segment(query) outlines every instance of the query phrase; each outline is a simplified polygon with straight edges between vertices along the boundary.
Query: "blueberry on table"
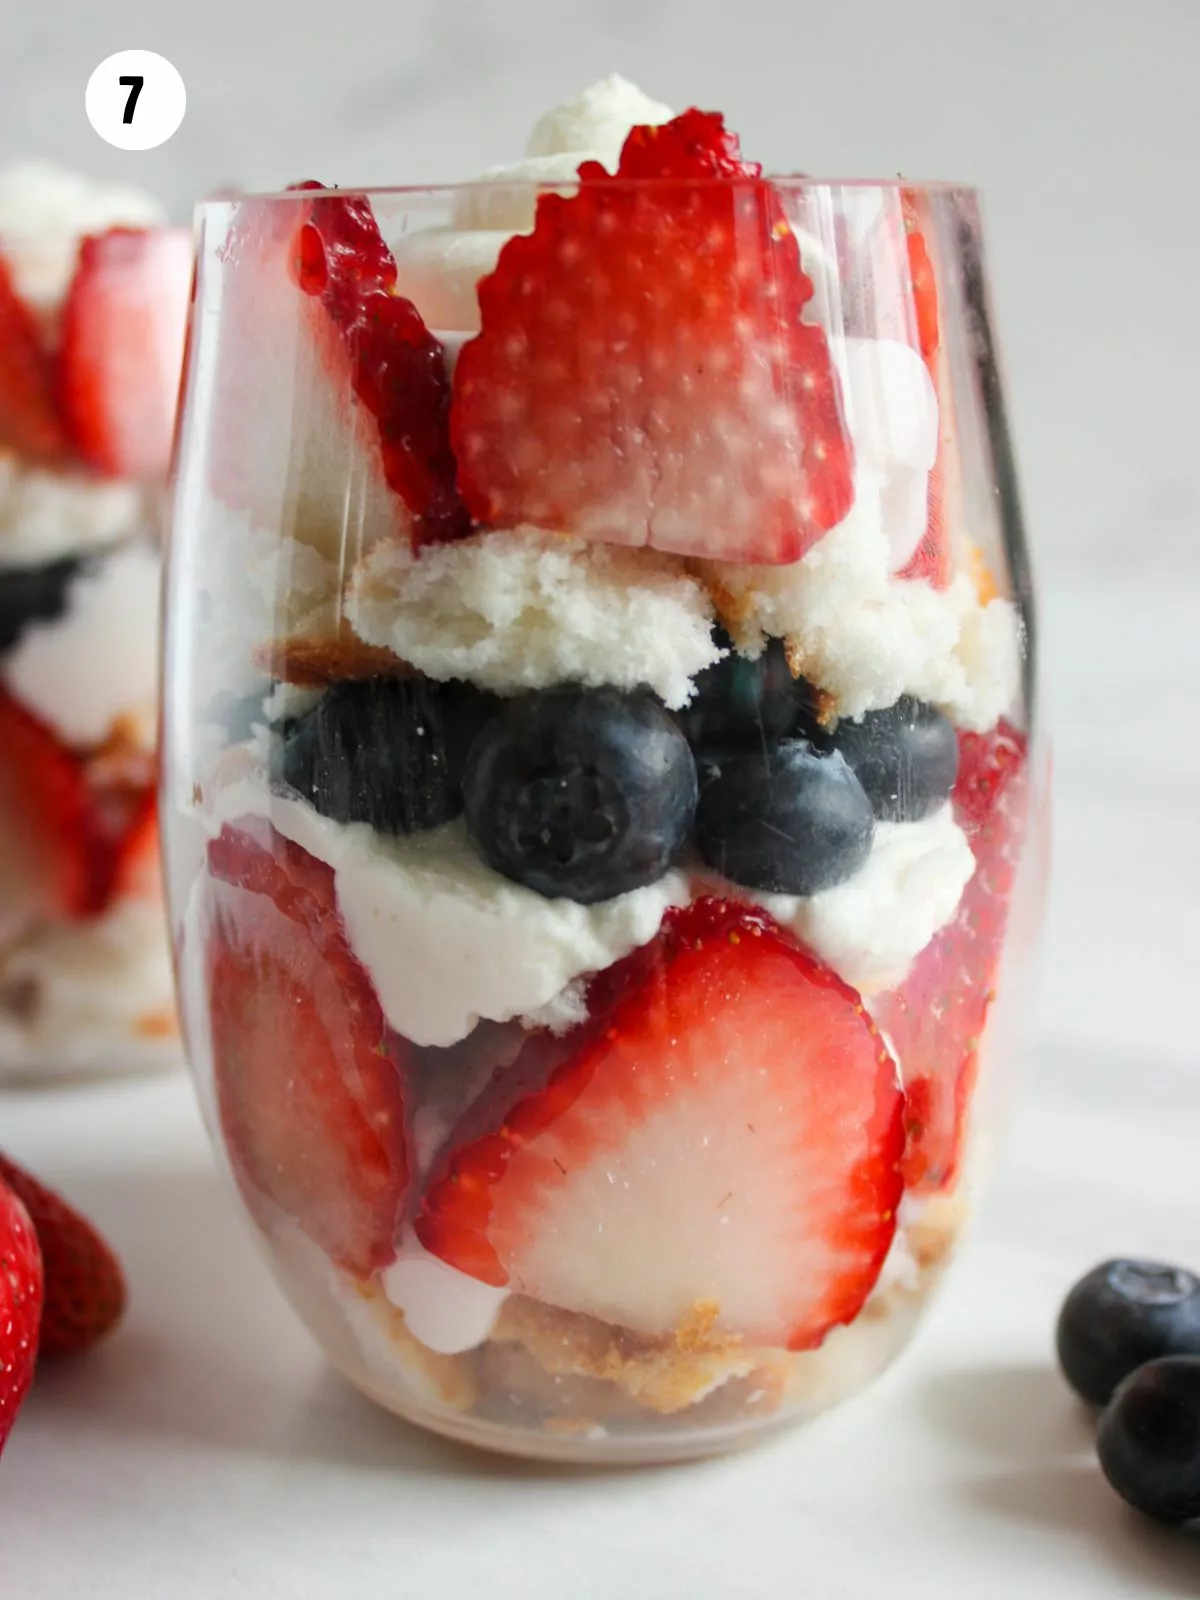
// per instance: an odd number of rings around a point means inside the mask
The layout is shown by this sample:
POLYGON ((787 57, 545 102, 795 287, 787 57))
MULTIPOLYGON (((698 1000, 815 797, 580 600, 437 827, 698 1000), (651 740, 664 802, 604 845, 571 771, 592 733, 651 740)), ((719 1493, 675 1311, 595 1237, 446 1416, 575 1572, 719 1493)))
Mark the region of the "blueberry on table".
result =
POLYGON ((656 881, 673 863, 689 837, 696 806, 697 776, 690 748, 673 719, 650 693, 565 685, 512 699, 488 724, 470 750, 464 782, 466 821, 476 850, 496 871, 544 896, 593 904, 656 881))
POLYGON ((702 760, 696 835, 703 861, 739 886, 806 897, 850 878, 865 861, 873 842, 874 820, 871 805, 860 782, 840 752, 823 750, 804 738, 786 739, 766 750, 728 752, 702 760))
POLYGON ((67 557, 42 566, 9 568, 0 573, 0 653, 13 648, 30 623, 55 621, 66 612, 68 587, 84 566, 77 557, 67 557))
POLYGON ((695 750, 766 746, 800 729, 811 736, 817 733, 819 692, 804 679, 792 676, 781 639, 770 639, 761 655, 754 659, 736 652, 728 636, 719 631, 717 641, 728 653, 696 676, 692 701, 675 718, 695 750))
POLYGON ((1200 1355, 1200 1279, 1178 1267, 1150 1261, 1115 1259, 1098 1265, 1075 1284, 1066 1298, 1059 1316, 1056 1339, 1058 1358, 1067 1381, 1083 1399, 1097 1405, 1106 1404, 1119 1384, 1144 1363, 1168 1355, 1200 1355))
POLYGON ((1149 1516, 1175 1524, 1200 1517, 1200 1356, 1169 1356, 1147 1363, 1122 1383, 1100 1420, 1097 1444, 1100 1465, 1111 1486, 1132 1506, 1149 1516))
POLYGON ((471 742, 500 704, 493 696, 463 682, 440 683, 420 675, 375 678, 333 686, 295 725, 283 741, 277 775, 323 815, 340 822, 363 821, 383 833, 399 835, 434 828, 454 818, 462 811, 462 775, 471 742))
POLYGON ((880 821, 919 821, 943 804, 953 789, 958 767, 958 743, 955 729, 945 716, 930 705, 905 695, 888 709, 869 711, 856 720, 840 719, 832 735, 832 746, 841 751, 858 777, 880 821))

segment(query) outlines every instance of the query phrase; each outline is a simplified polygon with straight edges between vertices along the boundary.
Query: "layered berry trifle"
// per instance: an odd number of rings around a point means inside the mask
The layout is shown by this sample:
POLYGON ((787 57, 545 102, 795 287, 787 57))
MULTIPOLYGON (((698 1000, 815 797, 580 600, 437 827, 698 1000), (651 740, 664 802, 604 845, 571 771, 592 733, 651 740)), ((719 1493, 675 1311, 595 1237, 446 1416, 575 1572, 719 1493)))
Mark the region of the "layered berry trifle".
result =
POLYGON ((978 1140, 972 1101, 995 1034, 993 1009, 1031 798, 1026 627, 1012 587, 1020 534, 997 491, 996 417, 971 198, 962 191, 765 178, 716 113, 671 111, 612 78, 537 123, 526 160, 452 189, 348 192, 313 185, 203 207, 169 607, 167 739, 168 853, 187 1036, 211 1127, 279 1278, 337 1365, 384 1405, 436 1429, 520 1453, 627 1461, 700 1454, 827 1405, 866 1384, 902 1345, 965 1220, 978 1140))
POLYGON ((165 226, 158 206, 138 191, 94 184, 48 165, 30 162, 0 170, 0 1080, 137 1068, 179 1058, 169 948, 159 879, 155 795, 159 543, 191 278, 191 234, 165 226))

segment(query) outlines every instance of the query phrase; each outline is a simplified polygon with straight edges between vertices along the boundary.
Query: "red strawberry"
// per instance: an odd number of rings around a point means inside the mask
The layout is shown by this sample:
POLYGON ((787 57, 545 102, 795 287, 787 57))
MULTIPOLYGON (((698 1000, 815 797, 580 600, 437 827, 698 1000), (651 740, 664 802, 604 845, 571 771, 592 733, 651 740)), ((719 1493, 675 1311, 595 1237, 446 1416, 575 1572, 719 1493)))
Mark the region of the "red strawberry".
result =
MULTIPOLYGON (((919 347, 937 391, 940 411, 948 404, 947 385, 942 371, 939 306, 936 277, 924 235, 920 230, 919 201, 915 191, 905 189, 901 195, 908 266, 919 347)), ((905 579, 926 579, 938 590, 947 587, 953 572, 948 530, 945 525, 944 510, 946 464, 946 418, 940 414, 937 455, 929 479, 928 522, 925 535, 899 576, 905 579)))
POLYGON ((17 295, 7 263, 0 256, 0 448, 11 449, 33 462, 50 462, 64 454, 65 440, 54 402, 52 369, 33 315, 17 295))
POLYGON ((481 333, 463 347, 456 367, 451 429, 464 499, 478 520, 507 527, 529 521, 592 539, 760 564, 792 562, 846 514, 852 501, 851 450, 843 425, 839 387, 822 328, 802 318, 813 292, 777 191, 740 157, 720 115, 691 111, 659 128, 634 128, 623 150, 618 177, 658 181, 620 185, 595 161, 582 164, 577 195, 541 197, 534 232, 508 241, 493 273, 480 283, 481 333))
POLYGON ((960 768, 953 799, 957 818, 969 837, 977 864, 954 919, 921 953, 904 983, 873 1005, 874 1017, 895 1047, 905 1079, 908 1140, 904 1164, 905 1184, 921 1193, 951 1187, 959 1172, 966 1114, 976 1079, 980 1039, 995 990, 1011 894, 1025 829, 1027 792, 1026 740, 1003 721, 987 735, 960 734, 960 768))
POLYGON ((93 825, 91 869, 93 909, 101 912, 116 898, 128 896, 154 900, 161 899, 157 819, 156 762, 140 743, 140 735, 119 728, 104 746, 88 755, 85 763, 93 825))
POLYGON ((162 886, 156 792, 153 786, 138 795, 129 823, 117 841, 112 872, 112 894, 114 898, 130 897, 158 901, 162 895, 162 886))
POLYGON ((41 1255, 33 1225, 19 1198, 0 1181, 0 1449, 1 1453, 34 1376, 43 1298, 43 1275, 41 1255))
POLYGON ((192 269, 191 233, 183 229, 136 230, 117 229, 84 239, 63 314, 59 369, 61 407, 73 444, 87 462, 106 475, 151 480, 165 476, 169 466, 182 363, 192 269))
POLYGON ((94 908, 93 853, 95 840, 91 806, 83 764, 75 754, 61 745, 54 733, 4 691, 0 689, 0 882, 5 915, 81 915, 94 908))
POLYGON ((339 1264, 363 1278, 393 1259, 398 1221, 409 1189, 410 1159, 403 1093, 404 1047, 388 1030, 368 977, 346 943, 330 869, 262 824, 250 820, 224 830, 207 850, 215 909, 208 950, 212 1045, 219 1113, 235 1178, 249 1208, 269 1230, 274 1209, 286 1213, 339 1264))
POLYGON ((443 351, 410 302, 392 292, 397 269, 365 198, 324 193, 310 199, 303 184, 293 202, 239 201, 224 239, 225 271, 215 387, 221 406, 212 467, 213 490, 225 503, 250 512, 263 526, 284 531, 348 566, 380 536, 444 539, 468 532, 469 520, 457 494, 448 431, 450 388, 443 351), (272 386, 271 404, 263 404, 264 383, 272 386))
POLYGON ((410 508, 417 540, 453 538, 469 531, 469 520, 455 485, 455 464, 449 441, 450 384, 442 345, 428 330, 412 302, 392 293, 397 269, 366 199, 326 195, 313 200, 296 242, 296 280, 303 291, 317 299, 342 337, 350 387, 377 422, 385 479, 410 508))
POLYGON ((476 1278, 655 1336, 680 1326, 699 1304, 718 1306, 720 1329, 760 1345, 814 1348, 834 1325, 853 1320, 874 1284, 891 1241, 901 1192, 902 1100, 894 1064, 856 995, 766 917, 708 898, 669 916, 656 940, 601 977, 590 994, 594 1020, 582 1028, 567 1060, 483 1136, 453 1155, 427 1195, 416 1228, 425 1247, 476 1278))
POLYGON ((0 1180, 20 1199, 35 1229, 44 1269, 44 1302, 41 1315, 39 1349, 41 1356, 71 1355, 84 1350, 103 1338, 122 1317, 126 1302, 125 1279, 115 1255, 90 1223, 65 1201, 4 1156, 0 1154, 0 1180))

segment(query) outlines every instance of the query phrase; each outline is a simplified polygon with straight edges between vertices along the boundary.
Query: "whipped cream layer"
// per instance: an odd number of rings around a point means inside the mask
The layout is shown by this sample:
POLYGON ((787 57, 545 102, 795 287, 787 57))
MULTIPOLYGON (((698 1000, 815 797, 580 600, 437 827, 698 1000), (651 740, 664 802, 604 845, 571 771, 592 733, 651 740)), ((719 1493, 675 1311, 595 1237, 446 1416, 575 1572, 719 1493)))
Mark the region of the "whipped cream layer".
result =
POLYGON ((48 316, 58 309, 74 273, 79 244, 84 236, 121 226, 139 228, 157 226, 166 220, 164 211, 152 197, 132 186, 96 182, 42 160, 14 163, 0 169, 0 250, 12 273, 17 294, 38 312, 48 316))
POLYGON ((306 802, 273 794, 262 780, 242 778, 219 791, 205 824, 212 834, 246 816, 264 817, 282 834, 333 868, 339 908, 352 949, 369 973, 388 1023, 415 1045, 445 1047, 463 1038, 483 1019, 504 1021, 542 1008, 581 974, 603 969, 654 937, 669 906, 689 900, 688 882, 682 874, 670 873, 656 883, 594 906, 544 898, 494 873, 471 848, 461 821, 405 838, 386 838, 363 823, 340 824, 320 815, 306 802))
POLYGON ((80 470, 52 471, 27 465, 12 453, 0 450, 0 569, 44 565, 65 556, 95 550, 151 531, 157 526, 159 510, 154 493, 134 484, 101 479, 80 470))
POLYGON ((118 722, 144 730, 148 744, 153 742, 157 698, 160 567, 157 551, 141 542, 123 546, 80 569, 67 588, 65 614, 52 620, 30 623, 0 663, 0 680, 12 695, 49 725, 68 747, 87 748, 100 745, 118 722))
POLYGON ((964 833, 955 821, 949 804, 921 822, 877 823, 871 852, 860 870, 847 881, 807 898, 761 893, 753 898, 811 949, 849 985, 867 995, 892 987, 903 980, 914 958, 955 915, 964 890, 975 869, 975 860, 964 833))
POLYGON ((585 1017, 581 978, 606 968, 655 936, 668 909, 713 892, 760 904, 848 983, 869 992, 900 980, 916 955, 953 916, 975 866, 971 851, 948 806, 920 823, 880 824, 868 860, 849 881, 807 898, 754 893, 703 872, 670 871, 656 883, 592 906, 547 899, 501 876, 483 862, 471 847, 461 820, 431 831, 395 839, 378 834, 365 823, 339 823, 320 815, 307 801, 272 791, 260 769, 247 775, 245 751, 229 767, 230 781, 215 790, 202 821, 210 837, 247 816, 260 818, 334 870, 338 903, 351 947, 369 973, 389 1024, 417 1046, 450 1046, 465 1038, 481 1020, 521 1022, 563 1033, 585 1017))
POLYGON ((0 1079, 104 1071, 127 1071, 159 1065, 181 1053, 174 1017, 174 985, 163 909, 157 902, 123 898, 99 919, 37 926, 7 948, 0 959, 0 990, 8 1000, 0 1010, 0 1079))

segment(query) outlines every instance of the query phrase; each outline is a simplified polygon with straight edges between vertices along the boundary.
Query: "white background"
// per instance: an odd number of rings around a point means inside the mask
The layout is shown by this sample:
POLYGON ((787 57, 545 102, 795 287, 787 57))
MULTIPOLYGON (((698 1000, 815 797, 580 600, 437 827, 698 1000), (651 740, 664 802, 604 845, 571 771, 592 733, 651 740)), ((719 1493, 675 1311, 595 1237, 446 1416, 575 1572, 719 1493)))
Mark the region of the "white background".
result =
POLYGON ((1126 1518, 1093 1472, 1085 1427, 1048 1365, 1054 1307, 1068 1281, 1103 1253, 1137 1249, 1200 1259, 1200 1053, 1195 1012, 1200 892, 1200 172, 1200 4, 1195 0, 850 0, 813 7, 794 0, 388 0, 372 9, 303 0, 112 0, 105 4, 0 0, 0 159, 32 153, 155 187, 182 218, 197 192, 226 183, 402 182, 453 178, 516 155, 535 113, 616 68, 668 103, 724 107, 752 157, 818 174, 956 176, 984 186, 997 311, 1044 597, 1046 697, 1057 748, 1056 870, 1028 1090, 1004 1174, 978 1236, 916 1353, 861 1403, 749 1458, 657 1474, 565 1477, 493 1465, 399 1430, 336 1385, 276 1300, 213 1177, 184 1086, 167 1084, 0 1102, 0 1137, 94 1209, 129 1260, 136 1301, 126 1332, 95 1360, 44 1380, 0 1465, 0 1595, 5 1600, 340 1600, 341 1596, 727 1600, 1193 1594, 1200 1588, 1200 1550, 1126 1518), (85 122, 82 90, 96 63, 123 47, 159 50, 184 74, 189 114, 173 141, 146 155, 108 149, 85 122))

